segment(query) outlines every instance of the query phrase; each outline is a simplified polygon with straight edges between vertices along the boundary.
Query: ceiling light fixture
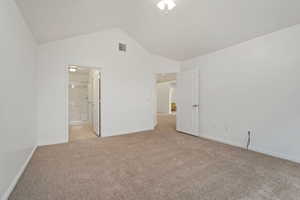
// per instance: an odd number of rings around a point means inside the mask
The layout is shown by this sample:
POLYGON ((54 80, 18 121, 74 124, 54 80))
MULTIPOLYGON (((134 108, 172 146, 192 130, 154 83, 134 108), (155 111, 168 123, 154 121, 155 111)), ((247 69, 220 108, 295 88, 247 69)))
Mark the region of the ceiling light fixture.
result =
POLYGON ((78 70, 77 66, 70 66, 69 69, 70 72, 76 72, 78 70))
POLYGON ((176 5, 174 1, 175 0, 161 0, 161 1, 157 3, 157 7, 162 10, 167 10, 165 11, 171 10, 176 7, 176 5))

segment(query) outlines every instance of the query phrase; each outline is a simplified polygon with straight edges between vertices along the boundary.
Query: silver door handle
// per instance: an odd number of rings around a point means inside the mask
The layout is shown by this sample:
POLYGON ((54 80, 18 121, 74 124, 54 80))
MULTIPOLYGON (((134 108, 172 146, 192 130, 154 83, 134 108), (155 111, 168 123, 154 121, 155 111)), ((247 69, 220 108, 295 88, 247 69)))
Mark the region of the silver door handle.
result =
POLYGON ((200 106, 198 104, 194 104, 192 107, 196 108, 200 106))

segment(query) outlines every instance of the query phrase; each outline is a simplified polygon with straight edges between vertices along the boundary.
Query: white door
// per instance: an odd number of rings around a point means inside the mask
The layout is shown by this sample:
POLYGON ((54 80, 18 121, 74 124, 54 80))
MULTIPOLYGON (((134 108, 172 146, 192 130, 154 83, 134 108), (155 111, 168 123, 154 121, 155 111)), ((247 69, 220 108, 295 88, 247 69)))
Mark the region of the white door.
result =
POLYGON ((181 132, 187 133, 192 135, 199 136, 199 69, 190 69, 185 71, 178 73, 177 82, 177 107, 178 105, 177 112, 177 130, 181 132))
POLYGON ((98 137, 99 135, 100 137, 101 132, 100 134, 100 74, 98 71, 94 71, 93 74, 93 104, 92 102, 93 110, 93 127, 94 131, 98 137))

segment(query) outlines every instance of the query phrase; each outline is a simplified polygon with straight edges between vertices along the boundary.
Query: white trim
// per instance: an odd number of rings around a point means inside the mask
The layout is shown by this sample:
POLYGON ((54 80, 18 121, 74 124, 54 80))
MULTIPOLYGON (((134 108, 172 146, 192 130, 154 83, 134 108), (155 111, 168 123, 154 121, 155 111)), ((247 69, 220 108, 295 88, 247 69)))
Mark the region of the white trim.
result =
POLYGON ((25 162, 15 177, 10 185, 7 189, 3 196, 2 196, 1 200, 8 200, 8 199, 10 195, 14 189, 18 181, 26 168, 34 153, 37 147, 38 146, 35 146, 27 158, 25 162))
POLYGON ((62 140, 58 141, 58 140, 54 142, 40 143, 38 145, 39 147, 53 145, 60 144, 64 144, 68 143, 68 141, 62 140))
POLYGON ((64 143, 68 143, 70 139, 69 132, 69 78, 70 80, 69 75, 69 66, 70 66, 72 65, 67 65, 65 68, 65 97, 66 105, 65 110, 66 108, 65 113, 66 111, 65 115, 66 119, 65 117, 65 127, 66 141, 64 141, 64 143))
MULTIPOLYGON (((256 147, 251 147, 248 149, 254 152, 263 154, 274 157, 286 160, 293 162, 300 163, 300 158, 299 158, 282 153, 275 152, 267 150, 263 150, 262 148, 256 147)), ((202 138, 207 139, 218 142, 232 146, 238 147, 243 149, 247 149, 245 147, 240 144, 234 142, 228 141, 226 141, 222 139, 205 135, 201 135, 198 137, 202 138)))
POLYGON ((176 131, 182 133, 194 136, 199 137, 198 133, 194 133, 190 131, 182 130, 180 128, 176 127, 176 131))
POLYGON ((107 134, 105 135, 104 133, 102 137, 104 138, 107 137, 122 136, 123 135, 134 134, 142 132, 152 131, 155 129, 153 128, 147 128, 143 129, 138 129, 130 131, 115 132, 114 134, 107 134))
POLYGON ((253 151, 264 154, 275 157, 286 160, 293 162, 300 163, 300 159, 299 157, 295 157, 287 154, 282 153, 274 152, 267 150, 263 150, 257 147, 255 148, 249 148, 253 151))

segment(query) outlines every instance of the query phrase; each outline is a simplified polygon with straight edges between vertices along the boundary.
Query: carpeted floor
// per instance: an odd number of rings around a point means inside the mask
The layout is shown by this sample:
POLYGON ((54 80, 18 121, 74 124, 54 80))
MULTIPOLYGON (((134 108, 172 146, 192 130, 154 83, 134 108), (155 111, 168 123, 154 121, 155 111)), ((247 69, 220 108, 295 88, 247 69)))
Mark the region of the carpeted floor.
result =
POLYGON ((300 200, 300 165, 290 162, 199 138, 175 132, 175 125, 174 116, 160 116, 158 128, 154 131, 115 137, 76 141, 72 143, 49 146, 38 148, 21 179, 10 197, 11 200, 44 200, 48 199, 55 200, 177 200, 290 200, 300 200))

